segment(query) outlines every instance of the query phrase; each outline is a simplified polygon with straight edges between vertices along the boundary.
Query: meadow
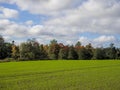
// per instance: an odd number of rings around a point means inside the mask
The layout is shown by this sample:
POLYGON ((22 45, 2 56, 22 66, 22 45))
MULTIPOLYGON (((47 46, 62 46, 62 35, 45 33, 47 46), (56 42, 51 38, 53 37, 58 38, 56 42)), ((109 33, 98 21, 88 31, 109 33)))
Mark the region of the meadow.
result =
POLYGON ((55 60, 49 61, 30 61, 18 62, 14 62, 0 63, 0 90, 120 90, 120 61, 118 60, 74 60, 55 60))

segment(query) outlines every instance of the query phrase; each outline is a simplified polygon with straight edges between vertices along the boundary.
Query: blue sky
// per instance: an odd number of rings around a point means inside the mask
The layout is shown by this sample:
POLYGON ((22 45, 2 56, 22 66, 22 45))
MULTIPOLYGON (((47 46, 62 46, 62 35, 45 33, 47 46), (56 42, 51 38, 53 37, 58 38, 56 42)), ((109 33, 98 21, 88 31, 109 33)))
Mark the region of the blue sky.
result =
POLYGON ((116 46, 120 46, 120 0, 0 0, 0 33, 5 39, 5 40, 10 42, 13 40, 15 40, 17 44, 27 40, 29 38, 35 38, 41 43, 49 43, 50 40, 55 39, 65 44, 72 44, 78 41, 79 41, 84 45, 91 43, 96 47, 109 45, 111 43, 115 43, 116 46))

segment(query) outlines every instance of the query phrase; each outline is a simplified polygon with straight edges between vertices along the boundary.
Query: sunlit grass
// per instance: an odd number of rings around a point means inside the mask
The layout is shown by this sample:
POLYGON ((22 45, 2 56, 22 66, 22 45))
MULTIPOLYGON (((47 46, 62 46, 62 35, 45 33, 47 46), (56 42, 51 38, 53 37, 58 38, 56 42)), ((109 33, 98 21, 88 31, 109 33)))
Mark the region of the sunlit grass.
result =
POLYGON ((65 60, 55 60, 57 61, 51 60, 53 61, 32 61, 20 62, 16 62, 0 63, 0 90, 120 90, 120 61, 118 60, 106 60, 100 61, 95 60, 81 61, 74 60, 69 61, 65 60))

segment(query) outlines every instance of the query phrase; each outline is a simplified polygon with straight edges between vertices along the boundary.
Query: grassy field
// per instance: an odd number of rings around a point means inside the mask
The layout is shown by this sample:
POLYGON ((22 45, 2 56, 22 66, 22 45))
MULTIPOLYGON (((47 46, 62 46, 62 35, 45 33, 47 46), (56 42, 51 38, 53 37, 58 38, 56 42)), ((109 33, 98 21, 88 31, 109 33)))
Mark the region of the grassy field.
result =
POLYGON ((0 63, 0 90, 120 90, 120 61, 118 60, 107 60, 103 61, 98 60, 80 61, 75 60, 67 61, 68 60, 60 61, 55 60, 57 61, 52 60, 54 61, 32 61, 20 62, 16 62, 0 63))

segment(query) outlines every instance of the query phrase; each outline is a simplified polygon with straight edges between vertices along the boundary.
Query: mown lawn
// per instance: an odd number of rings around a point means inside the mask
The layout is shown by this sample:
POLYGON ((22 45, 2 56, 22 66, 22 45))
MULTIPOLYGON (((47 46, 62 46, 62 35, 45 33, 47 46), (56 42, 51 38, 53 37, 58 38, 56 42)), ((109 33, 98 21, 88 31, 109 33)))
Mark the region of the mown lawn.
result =
POLYGON ((50 61, 34 61, 16 62, 0 63, 0 90, 120 90, 120 61, 118 60, 78 60, 70 60, 72 61, 66 60, 54 60, 50 61))

